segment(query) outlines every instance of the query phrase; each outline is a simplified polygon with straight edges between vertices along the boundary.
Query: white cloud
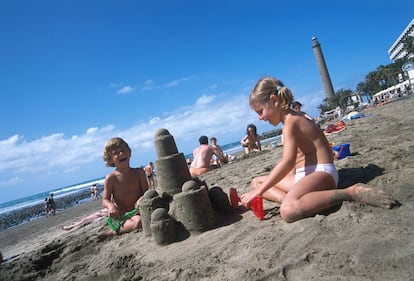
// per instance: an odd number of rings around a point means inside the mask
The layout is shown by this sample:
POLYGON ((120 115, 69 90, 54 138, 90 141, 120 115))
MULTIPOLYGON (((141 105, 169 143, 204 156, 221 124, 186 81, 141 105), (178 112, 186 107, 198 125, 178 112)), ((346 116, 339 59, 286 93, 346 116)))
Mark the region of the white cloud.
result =
POLYGON ((13 144, 17 142, 24 137, 22 136, 20 136, 16 134, 17 135, 14 135, 7 139, 3 141, 0 141, 0 145, 13 144))
POLYGON ((134 87, 128 85, 126 86, 125 86, 118 90, 117 91, 116 93, 119 94, 126 94, 134 91, 135 90, 134 87))
POLYGON ((154 125, 160 122, 161 119, 159 117, 156 117, 152 118, 149 122, 150 125, 154 125))
POLYGON ((98 130, 98 128, 96 127, 91 128, 87 129, 86 133, 88 134, 92 134, 98 130))
POLYGON ((10 178, 6 180, 0 180, 0 186, 12 186, 17 184, 23 182, 23 179, 19 177, 12 177, 14 178, 10 178))
POLYGON ((197 99, 196 104, 197 105, 203 105, 208 104, 214 101, 215 97, 214 95, 209 95, 211 96, 205 95, 201 96, 201 97, 197 99))
POLYGON ((85 132, 68 138, 62 133, 56 133, 31 141, 26 140, 23 136, 15 135, 5 140, 0 140, 0 181, 5 185, 18 182, 18 179, 25 180, 31 178, 52 175, 75 174, 81 172, 87 166, 99 164, 104 167, 102 159, 102 152, 104 144, 112 137, 119 136, 125 139, 139 156, 139 161, 145 162, 150 159, 142 159, 143 155, 150 155, 155 158, 154 140, 155 132, 161 128, 166 128, 173 136, 178 146, 185 153, 191 152, 200 135, 221 135, 244 131, 246 124, 257 120, 257 116, 249 108, 246 96, 241 95, 226 99, 221 96, 203 95, 193 104, 178 109, 162 117, 155 117, 122 130, 117 129, 114 125, 110 124, 101 128, 95 127, 87 128, 85 132))
POLYGON ((166 84, 165 87, 173 87, 178 85, 182 83, 183 82, 189 81, 190 80, 194 78, 192 77, 186 77, 184 78, 179 79, 175 80, 174 80, 166 84))
POLYGON ((141 89, 142 91, 146 91, 151 90, 154 88, 154 81, 152 80, 146 80, 144 83, 143 87, 141 89))

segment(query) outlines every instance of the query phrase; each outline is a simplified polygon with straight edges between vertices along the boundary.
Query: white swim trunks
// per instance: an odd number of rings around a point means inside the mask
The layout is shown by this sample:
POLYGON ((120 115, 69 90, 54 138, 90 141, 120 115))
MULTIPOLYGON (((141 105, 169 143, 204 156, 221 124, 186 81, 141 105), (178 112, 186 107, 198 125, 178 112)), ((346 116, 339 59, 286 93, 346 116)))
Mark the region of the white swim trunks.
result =
POLYGON ((318 165, 314 165, 298 168, 296 169, 295 180, 295 182, 297 182, 306 176, 312 174, 313 172, 320 171, 325 172, 331 175, 335 182, 335 186, 339 185, 338 184, 338 180, 339 178, 338 173, 334 164, 316 164, 318 165))

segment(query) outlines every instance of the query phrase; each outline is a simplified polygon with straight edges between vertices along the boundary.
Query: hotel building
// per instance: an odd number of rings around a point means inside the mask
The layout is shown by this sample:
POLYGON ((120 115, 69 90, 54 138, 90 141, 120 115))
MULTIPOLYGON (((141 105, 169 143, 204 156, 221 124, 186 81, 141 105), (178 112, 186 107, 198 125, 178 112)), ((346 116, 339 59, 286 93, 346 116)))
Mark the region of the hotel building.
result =
MULTIPOLYGON (((412 19, 410 23, 408 25, 393 44, 389 50, 388 49, 388 53, 390 56, 390 60, 394 62, 398 59, 404 58, 407 53, 403 48, 403 44, 405 39, 409 36, 413 36, 414 38, 414 19, 412 19)), ((412 54, 409 56, 411 57, 414 55, 412 54)))

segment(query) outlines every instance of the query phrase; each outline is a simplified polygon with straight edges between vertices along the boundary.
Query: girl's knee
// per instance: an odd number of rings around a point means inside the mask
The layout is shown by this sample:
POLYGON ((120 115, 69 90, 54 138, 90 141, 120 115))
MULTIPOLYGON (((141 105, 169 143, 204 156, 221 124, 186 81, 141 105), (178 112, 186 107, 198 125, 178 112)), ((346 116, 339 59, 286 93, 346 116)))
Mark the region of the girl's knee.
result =
POLYGON ((298 211, 293 202, 293 204, 291 203, 287 204, 283 202, 280 207, 280 213, 281 217, 285 222, 290 223, 297 221, 297 215, 298 211))
POLYGON ((265 176, 261 176, 253 178, 251 184, 253 189, 255 189, 259 187, 264 180, 265 178, 265 176))

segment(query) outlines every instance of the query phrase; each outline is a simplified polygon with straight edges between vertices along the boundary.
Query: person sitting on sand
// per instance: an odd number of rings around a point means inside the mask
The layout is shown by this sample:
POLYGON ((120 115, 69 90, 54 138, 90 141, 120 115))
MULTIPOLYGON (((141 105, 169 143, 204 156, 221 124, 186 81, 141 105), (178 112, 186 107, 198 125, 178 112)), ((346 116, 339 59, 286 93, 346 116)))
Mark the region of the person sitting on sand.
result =
POLYGON ((246 129, 246 133, 245 137, 241 140, 241 145, 243 146, 245 154, 249 154, 251 152, 256 152, 261 151, 261 144, 259 135, 257 133, 257 129, 255 125, 253 124, 249 124, 246 129))
POLYGON ((210 163, 213 155, 215 155, 219 160, 224 162, 227 160, 220 151, 216 148, 208 144, 208 136, 201 136, 199 139, 200 146, 199 146, 193 150, 193 160, 190 165, 190 172, 191 176, 198 176, 207 172, 215 168, 210 163))
POLYGON ((299 115, 303 116, 312 122, 316 124, 316 122, 310 115, 303 111, 302 110, 302 104, 298 101, 294 101, 291 106, 293 110, 294 111, 299 115))
POLYGON ((103 207, 108 209, 109 215, 107 221, 111 229, 98 237, 101 240, 109 236, 116 234, 120 234, 130 232, 141 227, 141 218, 137 209, 143 195, 148 189, 148 182, 143 168, 130 168, 131 150, 127 143, 121 138, 112 138, 105 144, 103 158, 107 167, 115 167, 116 169, 107 175, 104 181, 103 202, 103 207))
POLYGON ((216 162, 218 167, 220 167, 229 162, 229 159, 227 155, 223 152, 221 148, 217 143, 217 138, 215 137, 211 137, 210 140, 210 145, 214 148, 222 155, 222 159, 218 158, 217 156, 213 155, 213 158, 215 158, 215 162, 216 162))
POLYGON ((385 208, 392 208, 399 204, 397 200, 383 191, 358 183, 343 189, 337 189, 338 175, 331 150, 328 141, 322 131, 306 119, 294 113, 290 108, 293 98, 292 92, 284 86, 282 82, 274 78, 266 77, 258 81, 250 95, 249 102, 252 109, 257 113, 260 120, 267 121, 275 127, 281 122, 283 126, 284 143, 282 160, 271 170, 269 175, 256 177, 252 181, 253 190, 242 195, 241 200, 242 204, 247 207, 256 196, 262 196, 269 200, 281 203, 280 214, 283 220, 290 223, 323 212, 339 205, 344 201, 355 201, 385 208))

